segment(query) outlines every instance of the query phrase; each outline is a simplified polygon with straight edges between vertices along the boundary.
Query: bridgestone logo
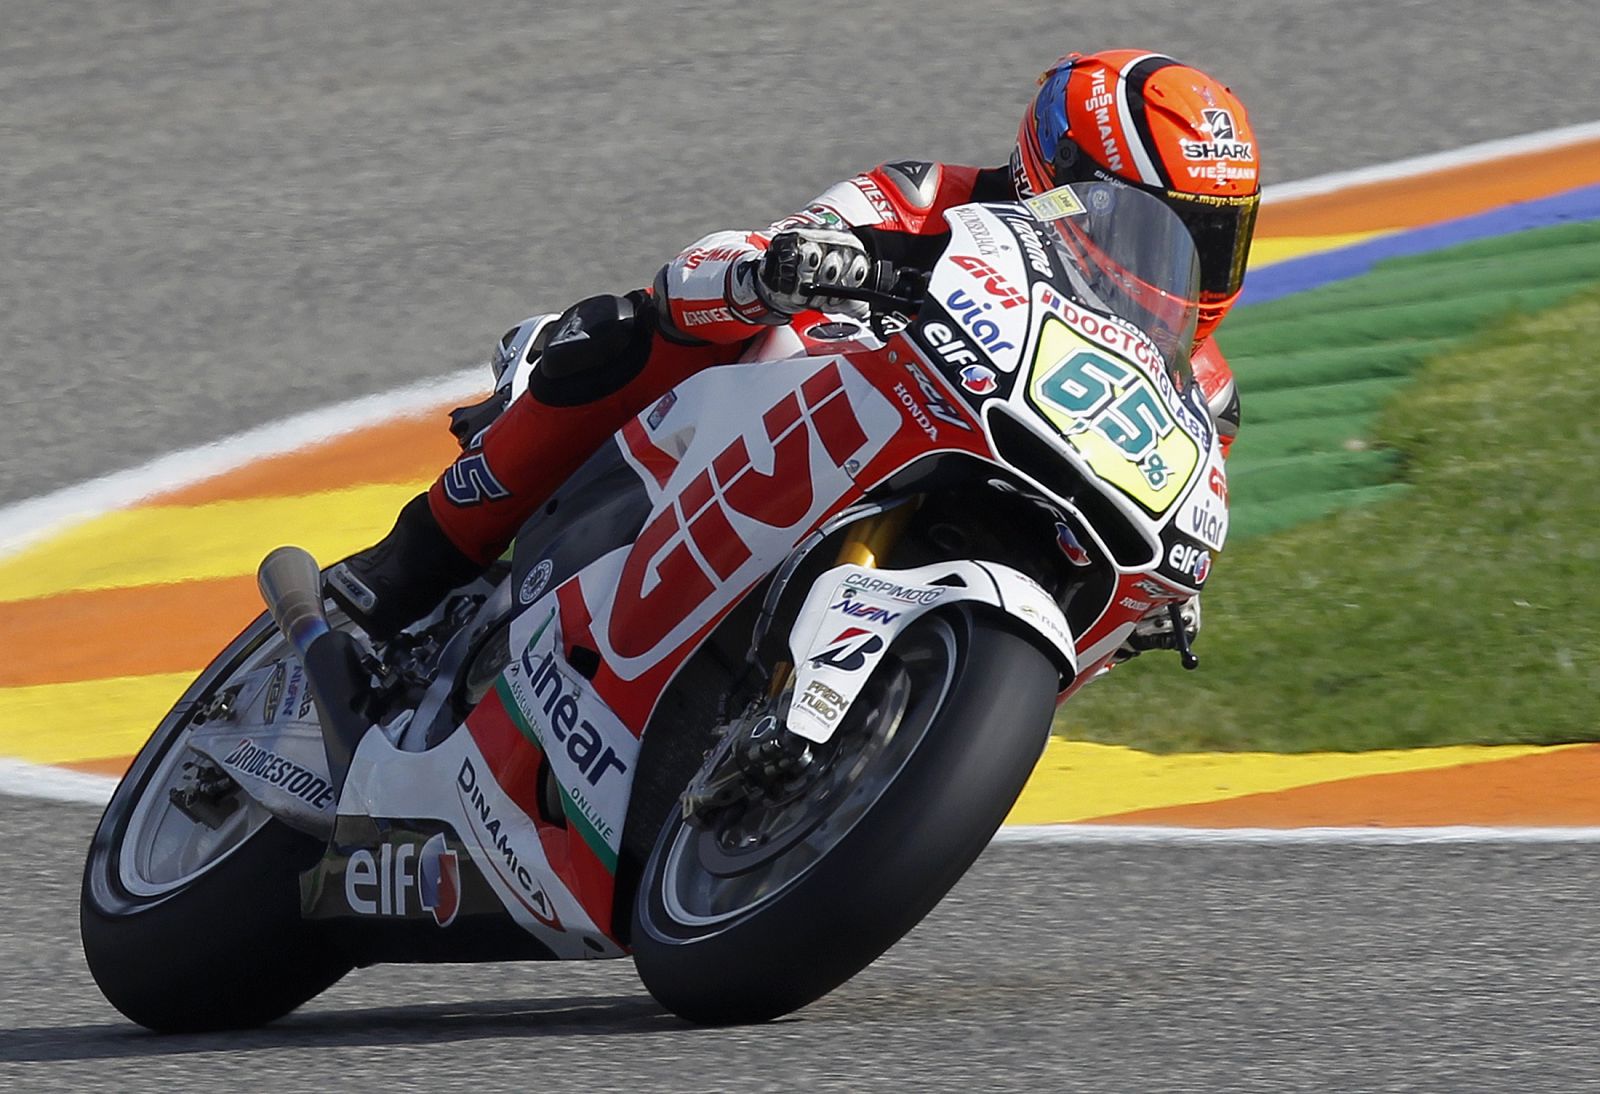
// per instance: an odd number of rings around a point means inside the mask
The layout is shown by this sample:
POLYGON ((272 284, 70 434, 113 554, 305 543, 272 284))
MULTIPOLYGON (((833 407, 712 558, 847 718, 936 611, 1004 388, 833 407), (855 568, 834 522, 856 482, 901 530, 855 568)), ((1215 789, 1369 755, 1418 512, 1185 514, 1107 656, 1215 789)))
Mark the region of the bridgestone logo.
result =
POLYGON ((246 738, 222 761, 224 765, 267 784, 281 789, 320 810, 334 802, 335 794, 327 780, 290 760, 261 747, 246 738))

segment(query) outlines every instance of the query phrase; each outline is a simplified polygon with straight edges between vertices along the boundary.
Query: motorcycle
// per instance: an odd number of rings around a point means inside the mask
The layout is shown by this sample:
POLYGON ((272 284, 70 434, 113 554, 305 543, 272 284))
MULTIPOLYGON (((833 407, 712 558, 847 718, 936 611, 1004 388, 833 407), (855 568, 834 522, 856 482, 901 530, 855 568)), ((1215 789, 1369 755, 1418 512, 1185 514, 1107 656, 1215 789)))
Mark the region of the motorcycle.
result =
MULTIPOLYGON (((509 555, 390 642, 374 642, 324 598, 324 575, 306 552, 280 547, 258 573, 268 610, 217 656, 155 730, 112 797, 88 851, 80 920, 87 963, 108 1000, 135 1023, 165 1031, 247 1027, 285 1015, 356 967, 374 963, 632 957, 645 986, 667 1009, 700 1024, 769 1020, 815 1001, 871 963, 931 910, 987 846, 1043 751, 1055 707, 1106 668, 1139 619, 1166 611, 1187 665, 1191 660, 1176 606, 1198 594, 1227 532, 1226 480, 1217 438, 1189 366, 1199 275, 1189 233, 1160 201, 1127 187, 1077 183, 1020 203, 960 205, 946 214, 951 238, 932 271, 880 269, 853 297, 870 305, 864 322, 817 314, 757 338, 741 362, 700 372, 624 425, 521 530, 509 555)), ((518 325, 495 348, 496 394, 455 417, 467 453, 451 474, 472 487, 471 436, 525 386, 552 316, 518 325)))

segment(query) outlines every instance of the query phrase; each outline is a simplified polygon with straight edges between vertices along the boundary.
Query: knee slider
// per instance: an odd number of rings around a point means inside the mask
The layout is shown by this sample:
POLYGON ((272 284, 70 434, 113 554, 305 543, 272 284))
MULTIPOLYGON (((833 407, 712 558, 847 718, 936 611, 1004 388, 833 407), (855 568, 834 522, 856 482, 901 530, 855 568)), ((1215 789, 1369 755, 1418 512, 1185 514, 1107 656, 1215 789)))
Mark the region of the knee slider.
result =
POLYGON ((587 298, 570 307, 550 327, 543 353, 529 380, 528 391, 539 401, 551 406, 575 406, 595 401, 618 391, 642 371, 649 354, 654 326, 654 311, 641 293, 626 296, 604 295, 587 298))

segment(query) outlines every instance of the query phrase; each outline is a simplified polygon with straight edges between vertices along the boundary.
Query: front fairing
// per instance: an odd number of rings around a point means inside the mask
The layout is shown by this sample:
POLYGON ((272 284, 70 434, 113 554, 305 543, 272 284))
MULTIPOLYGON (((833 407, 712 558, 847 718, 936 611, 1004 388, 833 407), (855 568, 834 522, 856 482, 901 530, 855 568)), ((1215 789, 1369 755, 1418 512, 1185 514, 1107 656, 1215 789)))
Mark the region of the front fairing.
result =
POLYGON ((965 205, 946 213, 952 239, 932 274, 926 303, 905 334, 963 393, 983 421, 1000 462, 1037 486, 1118 573, 1155 573, 1185 589, 1199 589, 1227 532, 1226 485, 1216 433, 1188 363, 1198 291, 1198 265, 1183 227, 1162 204, 1137 192, 1095 184, 1064 188, 1032 203, 965 205))

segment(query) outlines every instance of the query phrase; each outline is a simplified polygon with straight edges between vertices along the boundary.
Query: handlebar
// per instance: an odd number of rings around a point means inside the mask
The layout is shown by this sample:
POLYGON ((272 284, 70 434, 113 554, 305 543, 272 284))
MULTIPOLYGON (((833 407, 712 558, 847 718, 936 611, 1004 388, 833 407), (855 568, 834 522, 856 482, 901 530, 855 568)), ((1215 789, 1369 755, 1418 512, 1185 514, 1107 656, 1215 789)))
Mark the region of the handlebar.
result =
POLYGON ((880 260, 869 279, 870 287, 822 286, 812 283, 800 286, 801 291, 808 294, 864 302, 877 311, 898 311, 912 317, 919 310, 927 291, 928 275, 916 267, 894 267, 892 263, 880 260))

